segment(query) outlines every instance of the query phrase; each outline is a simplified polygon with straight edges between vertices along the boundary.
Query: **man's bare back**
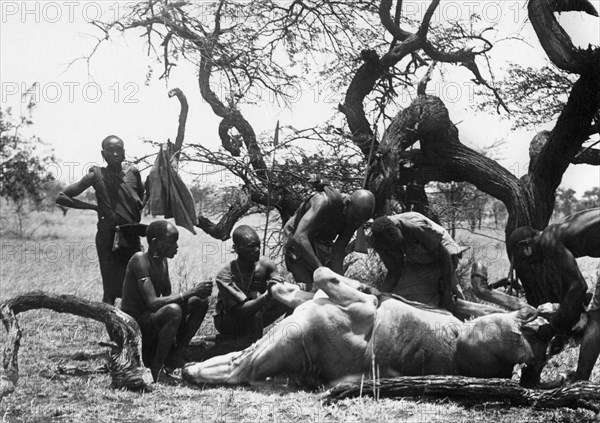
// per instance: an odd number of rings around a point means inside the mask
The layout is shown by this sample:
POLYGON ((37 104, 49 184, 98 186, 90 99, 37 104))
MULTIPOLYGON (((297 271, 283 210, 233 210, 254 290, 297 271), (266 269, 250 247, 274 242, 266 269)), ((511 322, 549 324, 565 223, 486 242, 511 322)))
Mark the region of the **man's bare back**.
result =
POLYGON ((567 217, 562 221, 548 226, 544 231, 540 240, 543 250, 550 250, 556 247, 557 243, 561 244, 572 253, 575 258, 588 256, 591 257, 600 257, 600 207, 579 212, 567 217))

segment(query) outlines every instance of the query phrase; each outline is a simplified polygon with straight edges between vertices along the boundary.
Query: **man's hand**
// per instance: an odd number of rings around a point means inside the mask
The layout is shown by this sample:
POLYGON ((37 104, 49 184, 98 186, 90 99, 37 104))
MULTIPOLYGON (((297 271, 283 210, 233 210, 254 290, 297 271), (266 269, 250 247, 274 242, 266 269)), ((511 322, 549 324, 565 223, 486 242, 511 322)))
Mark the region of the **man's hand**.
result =
POLYGON ((300 282, 296 282, 296 284, 301 291, 305 291, 308 292, 309 290, 308 285, 305 283, 300 282))
POLYGON ((200 283, 194 287, 195 293, 195 295, 199 296, 201 298, 206 298, 211 295, 213 287, 213 282, 212 280, 208 280, 200 283))
POLYGON ((539 315, 547 320, 550 320, 554 314, 558 311, 559 305, 560 304, 552 303, 547 302, 549 303, 545 303, 538 306, 537 309, 539 315))
POLYGON ((548 358, 558 354, 563 350, 568 341, 568 337, 563 334, 556 334, 551 340, 548 346, 547 350, 547 354, 548 358))
POLYGON ((273 274, 269 279, 267 283, 269 285, 270 285, 274 283, 284 283, 284 279, 281 275, 277 274, 273 274))
POLYGON ((456 302, 451 292, 446 291, 442 291, 440 294, 440 306, 445 309, 451 312, 453 312, 456 306, 456 302))

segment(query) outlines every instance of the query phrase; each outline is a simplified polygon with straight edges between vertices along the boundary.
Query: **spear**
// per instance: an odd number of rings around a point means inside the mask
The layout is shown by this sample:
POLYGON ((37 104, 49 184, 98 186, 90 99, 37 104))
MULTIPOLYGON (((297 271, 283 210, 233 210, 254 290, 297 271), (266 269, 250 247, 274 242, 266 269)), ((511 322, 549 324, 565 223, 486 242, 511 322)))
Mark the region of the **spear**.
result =
POLYGON ((265 255, 267 239, 267 235, 270 215, 271 202, 271 198, 272 180, 274 168, 275 160, 275 152, 278 145, 279 131, 279 120, 277 120, 273 141, 272 165, 268 179, 268 194, 265 226, 263 238, 262 255, 265 255))
MULTIPOLYGON (((368 252, 367 248, 366 237, 364 230, 364 225, 360 225, 357 231, 355 246, 355 252, 366 253, 368 252)), ((366 166, 365 173, 362 186, 363 189, 366 189, 369 173, 374 147, 376 136, 377 135, 373 134, 368 158, 366 166)))

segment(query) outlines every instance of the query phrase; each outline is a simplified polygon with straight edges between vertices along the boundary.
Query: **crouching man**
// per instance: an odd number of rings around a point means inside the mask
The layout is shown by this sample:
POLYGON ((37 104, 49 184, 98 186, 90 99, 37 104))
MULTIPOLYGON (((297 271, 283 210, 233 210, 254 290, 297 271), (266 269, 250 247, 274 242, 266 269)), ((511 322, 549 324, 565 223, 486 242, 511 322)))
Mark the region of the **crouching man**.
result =
POLYGON ((178 231, 174 225, 166 221, 154 221, 147 228, 148 252, 138 252, 129 260, 123 285, 122 310, 134 318, 140 327, 142 338, 143 362, 150 369, 155 382, 163 366, 174 368, 183 366, 183 352, 201 325, 208 308, 208 297, 212 290, 212 281, 202 282, 191 289, 180 293, 172 293, 167 260, 175 256, 178 248, 178 231))
POLYGON ((274 299, 271 294, 272 285, 281 285, 282 279, 278 276, 275 265, 267 259, 260 257, 260 239, 254 230, 249 226, 243 225, 236 228, 232 234, 233 246, 238 258, 226 265, 217 275, 216 282, 219 291, 214 320, 215 326, 221 335, 230 338, 243 338, 250 342, 254 342, 262 337, 264 328, 291 309, 274 299))

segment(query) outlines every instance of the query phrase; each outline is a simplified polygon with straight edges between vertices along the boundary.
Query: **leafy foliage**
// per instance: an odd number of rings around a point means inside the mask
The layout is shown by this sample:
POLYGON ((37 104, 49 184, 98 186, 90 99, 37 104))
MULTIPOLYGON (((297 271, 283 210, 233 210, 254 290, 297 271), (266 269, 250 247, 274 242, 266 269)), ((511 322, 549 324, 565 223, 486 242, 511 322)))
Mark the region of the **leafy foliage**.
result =
POLYGON ((37 136, 27 139, 20 136, 19 130, 23 125, 27 126, 32 124, 30 119, 22 117, 17 125, 12 121, 10 109, 5 112, 0 111, 0 196, 14 203, 17 220, 17 235, 23 236, 23 216, 25 204, 30 201, 39 206, 45 198, 45 186, 56 179, 47 171, 47 165, 54 161, 54 157, 40 151, 39 147, 45 145, 37 136))
POLYGON ((44 144, 37 136, 26 140, 17 133, 21 125, 30 125, 32 121, 22 118, 19 125, 15 125, 10 119, 10 111, 6 112, 0 111, 0 155, 1 159, 0 170, 0 196, 10 200, 17 205, 22 205, 27 199, 39 204, 44 198, 44 185, 48 182, 53 181, 54 177, 47 171, 47 165, 53 161, 55 157, 40 152, 38 148, 44 144))
MULTIPOLYGON (((541 68, 525 67, 515 64, 511 64, 504 78, 498 81, 498 87, 507 103, 512 105, 510 118, 514 121, 513 128, 529 128, 555 120, 564 108, 570 90, 578 75, 570 74, 553 66, 545 66, 541 68)), ((489 96, 480 96, 481 102, 477 105, 480 110, 490 111, 496 109, 496 102, 489 96)), ((485 94, 482 90, 481 94, 485 94)))
POLYGON ((561 187, 557 189, 556 196, 554 214, 554 218, 562 218, 577 212, 591 208, 600 207, 600 187, 595 187, 586 191, 582 195, 580 200, 575 196, 576 191, 570 188, 563 188, 561 187))

